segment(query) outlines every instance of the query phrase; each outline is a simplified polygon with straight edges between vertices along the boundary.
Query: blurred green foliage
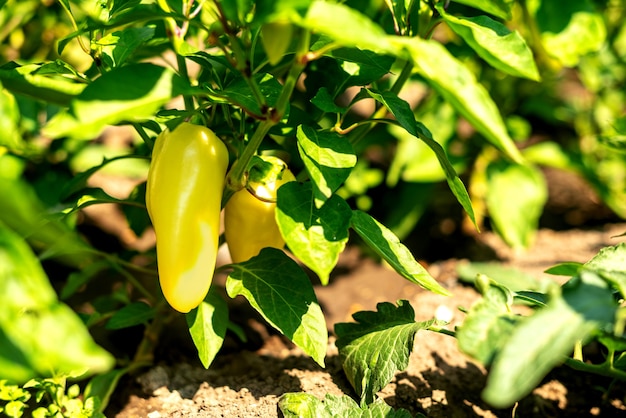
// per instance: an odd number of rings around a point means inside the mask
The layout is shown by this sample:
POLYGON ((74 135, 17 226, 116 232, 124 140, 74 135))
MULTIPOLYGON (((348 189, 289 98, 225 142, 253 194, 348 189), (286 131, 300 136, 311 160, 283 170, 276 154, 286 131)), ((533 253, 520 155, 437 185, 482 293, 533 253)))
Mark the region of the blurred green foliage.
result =
MULTIPOLYGON (((86 207, 99 204, 120 204, 130 230, 139 237, 150 225, 144 208, 145 175, 155 134, 181 118, 202 120, 227 142, 235 162, 258 135, 257 148, 287 155, 292 171, 312 181, 301 189, 292 184, 291 206, 278 205, 283 223, 299 215, 289 247, 325 283, 348 239, 349 228, 404 277, 439 293, 446 293, 419 265, 400 241, 412 234, 427 242, 430 231, 415 229, 426 212, 442 210, 441 204, 463 208, 467 222, 454 229, 494 229, 511 248, 529 248, 549 197, 544 168, 562 169, 585 179, 617 217, 626 218, 626 13, 623 0, 426 1, 263 1, 0 0, 0 234, 5 308, 0 319, 1 362, 8 364, 0 376, 20 382, 55 371, 63 375, 87 367, 100 374, 94 393, 106 400, 120 377, 132 367, 111 370, 112 358, 91 340, 86 330, 149 326, 137 354, 122 365, 141 365, 152 360, 152 342, 164 324, 159 296, 154 287, 154 249, 107 248, 97 237, 89 241, 77 231, 86 207), (133 191, 120 197, 90 181, 102 172, 132 181, 133 191), (47 342, 71 334, 76 347, 64 353, 34 335, 19 336, 20 327, 39 328, 47 342), (136 131, 118 145, 102 142, 102 133, 112 125, 127 125, 136 131), (48 281, 41 263, 57 264, 68 270, 48 281), (312 209, 304 213, 290 210, 309 197, 312 209), (66 303, 82 306, 81 323, 66 303), (31 295, 29 314, 21 311, 31 295), (106 286, 95 279, 107 275, 106 286), (83 295, 97 286, 100 293, 83 295)), ((222 343, 207 348, 205 327, 218 303, 206 303, 189 328, 208 365, 222 343)), ((272 307, 271 317, 282 317, 281 306, 272 307)), ((244 286, 240 292, 252 299, 257 296, 244 286)), ((226 318, 226 307, 220 305, 220 318, 226 318)), ((282 254, 264 253, 281 261, 282 254)))

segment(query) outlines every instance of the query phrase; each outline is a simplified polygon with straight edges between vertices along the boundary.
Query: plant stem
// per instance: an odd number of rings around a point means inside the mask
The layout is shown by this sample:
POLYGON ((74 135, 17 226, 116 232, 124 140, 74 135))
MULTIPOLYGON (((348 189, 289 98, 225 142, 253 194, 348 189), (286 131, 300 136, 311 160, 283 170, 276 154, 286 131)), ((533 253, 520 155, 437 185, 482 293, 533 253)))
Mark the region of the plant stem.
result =
POLYGON ((455 331, 452 331, 442 327, 433 325, 427 328, 430 331, 435 332, 453 337, 457 337, 455 331))
POLYGON ((226 203, 235 192, 245 187, 244 180, 244 174, 251 159, 262 142, 265 136, 275 124, 271 119, 267 119, 261 122, 245 147, 242 153, 233 165, 226 178, 226 186, 222 200, 222 207, 224 207, 226 203))
POLYGON ((167 308, 163 302, 156 307, 156 314, 153 320, 146 327, 144 331, 144 335, 138 347, 129 369, 131 370, 151 364, 154 359, 154 350, 158 342, 161 333, 165 324, 166 320, 170 316, 163 312, 162 311, 167 308))
POLYGON ((261 122, 245 147, 242 153, 234 163, 226 178, 226 185, 222 200, 222 208, 233 194, 244 187, 244 174, 252 157, 256 154, 258 148, 269 131, 273 126, 279 123, 287 110, 291 96, 299 78, 306 65, 310 39, 310 32, 305 30, 301 37, 297 52, 292 65, 286 78, 280 95, 273 109, 268 109, 265 113, 266 119, 261 122))
MULTIPOLYGON (((78 32, 79 30, 78 26, 69 7, 69 2, 66 4, 65 2, 61 1, 59 2, 67 14, 75 31, 78 32)), ((79 34, 78 36, 77 34, 77 39, 79 44, 81 48, 86 54, 91 55, 90 52, 90 48, 87 48, 84 44, 82 39, 79 34)))
POLYGON ((218 11, 218 18, 222 26, 224 33, 228 38, 230 47, 234 56, 234 67, 242 74, 263 114, 268 106, 264 96, 252 74, 250 66, 250 62, 247 58, 239 36, 231 30, 227 20, 220 1, 213 1, 218 11))
MULTIPOLYGON (((178 68, 180 76, 184 79, 190 81, 187 68, 186 62, 186 58, 180 54, 176 53, 178 68)), ((195 108, 193 96, 188 94, 184 94, 183 97, 185 108, 188 112, 192 112, 195 108)))

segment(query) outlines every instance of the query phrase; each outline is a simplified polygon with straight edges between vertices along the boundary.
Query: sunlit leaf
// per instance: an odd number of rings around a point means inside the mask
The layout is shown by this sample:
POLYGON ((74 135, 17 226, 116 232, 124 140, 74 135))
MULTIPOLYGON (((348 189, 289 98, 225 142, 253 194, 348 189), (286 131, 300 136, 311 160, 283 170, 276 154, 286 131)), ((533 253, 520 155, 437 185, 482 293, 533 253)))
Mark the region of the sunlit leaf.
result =
POLYGON ((565 357, 571 353, 577 341, 585 341, 593 331, 605 327, 615 319, 616 304, 609 286, 592 273, 584 271, 580 276, 573 279, 563 288, 563 296, 553 296, 543 308, 539 309, 531 316, 521 321, 512 331, 508 332, 505 344, 496 356, 489 374, 486 388, 483 393, 484 399, 491 405, 497 408, 508 407, 532 391, 552 368, 563 362, 565 357))
POLYGON ((18 104, 14 96, 0 84, 0 145, 7 148, 12 151, 20 151, 24 145, 24 141, 21 137, 19 130, 19 122, 20 116, 18 104))
POLYGON ((313 183, 316 202, 318 208, 341 186, 348 177, 357 160, 351 145, 345 137, 329 132, 319 132, 308 126, 299 126, 297 132, 298 150, 313 183))
POLYGON ((541 33, 541 39, 546 53, 556 59, 563 65, 570 67, 577 65, 581 57, 592 52, 598 51, 604 43, 607 32, 602 15, 595 10, 594 4, 588 0, 575 0, 564 2, 557 2, 549 0, 533 0, 526 2, 529 13, 535 21, 538 29, 541 33))
POLYGON ((408 103, 393 93, 388 91, 380 92, 368 89, 368 94, 378 101, 384 104, 390 111, 402 127, 410 134, 424 142, 435 154, 445 174, 446 179, 451 190, 470 218, 475 225, 475 217, 470 198, 464 185, 448 158, 442 146, 433 138, 431 133, 426 126, 416 120, 414 115, 408 103))
POLYGON ((335 325, 335 332, 338 338, 336 342, 346 375, 359 397, 367 403, 373 402, 375 394, 386 386, 397 372, 406 369, 414 344, 415 335, 419 330, 427 328, 433 324, 434 320, 422 322, 415 322, 415 314, 413 309, 407 301, 399 300, 397 306, 387 302, 377 304, 377 311, 361 311, 352 315, 356 323, 339 323, 335 325))
POLYGON ((285 418, 333 418, 337 417, 348 418, 411 418, 412 416, 409 412, 403 409, 394 409, 379 398, 373 402, 366 405, 360 406, 353 399, 347 395, 338 396, 330 394, 326 394, 325 398, 321 400, 313 395, 305 393, 287 393, 280 397, 278 405, 285 418))
POLYGON ((588 262, 584 264, 585 268, 590 269, 596 272, 620 291, 622 297, 626 297, 626 243, 622 243, 614 246, 609 246, 602 249, 588 262))
POLYGON ((264 248, 258 255, 243 263, 233 264, 233 270, 227 278, 226 289, 230 297, 241 295, 273 326, 301 348, 319 364, 323 366, 325 357, 328 337, 325 319, 318 302, 309 278, 293 259, 287 256, 283 251, 272 248, 264 248))
POLYGON ((81 267, 94 261, 91 247, 81 238, 77 232, 61 221, 47 213, 43 203, 39 198, 31 185, 20 179, 13 179, 1 178, 0 183, 0 221, 18 233, 21 237, 25 238, 34 249, 41 252, 40 256, 53 257, 57 260, 75 267, 81 267))
POLYGON ((0 227, 0 304, 4 307, 0 311, 0 377, 16 382, 23 382, 35 376, 50 376, 51 373, 64 374, 100 373, 108 370, 113 366, 114 358, 94 342, 80 318, 66 305, 58 301, 56 295, 35 255, 21 238, 5 227, 0 227), (51 341, 62 341, 64 344, 52 344, 51 341))
POLYGON ((407 247, 399 241, 397 237, 388 229, 366 213, 354 210, 352 215, 351 226, 368 245, 387 262, 395 271, 408 280, 436 293, 444 295, 450 295, 450 292, 444 288, 430 275, 426 269, 417 262, 407 247))
POLYGON ((73 99, 83 92, 88 84, 73 81, 65 77, 60 77, 50 73, 41 75, 36 73, 42 64, 29 64, 21 66, 13 62, 10 62, 0 66, 0 82, 2 82, 5 88, 15 94, 19 94, 27 96, 34 99, 61 105, 67 105, 73 99))
POLYGON ((226 334, 229 319, 227 303, 217 292, 213 285, 204 300, 197 308, 185 315, 190 334, 195 345, 198 351, 199 358, 205 368, 208 368, 221 348, 226 334))
POLYGON ((304 18, 298 22, 293 22, 308 28, 314 32, 327 35, 342 46, 351 46, 376 52, 387 52, 393 49, 387 38, 385 31, 381 27, 359 11, 344 4, 318 0, 312 2, 304 18))
POLYGON ((518 32, 512 31, 502 24, 486 16, 466 17, 457 17, 445 12, 443 8, 438 5, 437 9, 451 29, 456 33, 481 57, 492 66, 506 73, 519 77, 523 77, 538 81, 540 77, 531 50, 518 32))
POLYGON ((488 186, 486 202, 493 225, 502 238, 513 248, 528 248, 532 243, 543 208, 547 200, 548 194, 546 182, 541 172, 532 166, 498 163, 488 166, 488 186))
POLYGON ((314 203, 314 192, 310 182, 302 184, 295 182, 289 182, 280 187, 277 194, 277 202, 276 217, 279 228, 289 248, 297 258, 318 275, 323 285, 328 283, 330 273, 337 263, 340 254, 344 249, 348 239, 349 224, 352 213, 347 203, 339 196, 333 195, 318 209, 314 203))
POLYGON ((512 0, 453 0, 454 2, 463 4, 491 14, 495 16, 506 20, 510 20, 512 16, 512 12, 511 9, 513 5, 514 1, 512 0))
POLYGON ((151 118, 166 102, 188 90, 188 86, 173 70, 150 63, 140 63, 117 68, 106 73, 94 81, 77 97, 71 102, 70 111, 61 112, 53 117, 44 128, 44 133, 49 136, 55 138, 67 136, 79 139, 92 139, 98 136, 105 126, 112 125, 125 121, 129 122, 140 121, 151 118))
POLYGON ((471 307, 463 323, 458 327, 456 336, 460 350, 485 365, 489 365, 514 328, 518 318, 509 310, 512 299, 511 293, 504 287, 491 283, 482 292, 482 298, 471 307))
POLYGON ((483 274, 499 284, 504 286, 513 291, 524 290, 533 290, 546 291, 551 282, 538 279, 532 275, 518 268, 503 265, 496 262, 462 262, 457 267, 457 271, 460 279, 467 282, 474 283, 478 274, 483 274))
POLYGON ((394 43, 405 48, 408 53, 408 58, 413 60, 416 72, 425 78, 429 84, 451 104, 459 114, 466 118, 484 137, 514 161, 519 162, 523 161, 522 156, 509 135, 499 110, 487 91, 476 79, 473 73, 460 61, 456 58, 441 44, 433 40, 426 40, 418 38, 398 38, 394 38, 394 43))

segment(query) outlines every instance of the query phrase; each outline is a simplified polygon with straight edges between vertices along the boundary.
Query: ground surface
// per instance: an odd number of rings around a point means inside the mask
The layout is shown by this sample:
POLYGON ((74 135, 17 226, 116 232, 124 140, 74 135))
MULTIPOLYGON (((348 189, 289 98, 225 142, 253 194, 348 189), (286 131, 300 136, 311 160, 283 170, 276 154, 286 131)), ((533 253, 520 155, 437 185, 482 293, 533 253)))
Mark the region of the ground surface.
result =
MULTIPOLYGON (((123 379, 107 412, 108 417, 281 417, 277 404, 280 395, 289 392, 305 392, 322 398, 328 393, 354 395, 344 376, 331 337, 325 368, 321 368, 282 338, 272 333, 262 322, 251 319, 247 324, 258 336, 244 348, 231 343, 215 361, 209 370, 205 370, 194 357, 184 333, 178 338, 174 332, 170 345, 179 348, 175 353, 162 353, 158 364, 137 375, 123 379)), ((482 367, 459 352, 454 338, 421 330, 416 337, 415 346, 408 369, 400 373, 379 395, 390 405, 406 409, 413 414, 421 413, 429 417, 513 417, 549 417, 626 416, 626 386, 623 382, 612 385, 610 380, 575 372, 563 367, 555 369, 536 390, 521 401, 515 410, 493 410, 482 401, 480 395, 486 381, 486 372, 482 367)), ((457 267, 466 260, 451 258, 427 264, 429 272, 453 293, 453 297, 446 298, 424 291, 403 279, 394 272, 359 255, 355 249, 346 252, 330 285, 316 289, 330 329, 334 323, 349 321, 353 312, 361 310, 374 310, 378 302, 406 299, 412 304, 418 320, 433 318, 436 308, 444 306, 454 313, 452 325, 463 321, 463 315, 457 308, 470 306, 478 297, 474 289, 458 281, 457 267)), ((482 233, 474 245, 487 249, 492 258, 505 265, 510 265, 547 280, 552 279, 542 272, 546 268, 563 261, 588 261, 603 246, 619 244, 624 239, 614 237, 626 231, 626 224, 606 224, 590 229, 570 229, 560 232, 548 229, 540 230, 535 243, 528 252, 516 253, 508 249, 492 233, 482 233)))

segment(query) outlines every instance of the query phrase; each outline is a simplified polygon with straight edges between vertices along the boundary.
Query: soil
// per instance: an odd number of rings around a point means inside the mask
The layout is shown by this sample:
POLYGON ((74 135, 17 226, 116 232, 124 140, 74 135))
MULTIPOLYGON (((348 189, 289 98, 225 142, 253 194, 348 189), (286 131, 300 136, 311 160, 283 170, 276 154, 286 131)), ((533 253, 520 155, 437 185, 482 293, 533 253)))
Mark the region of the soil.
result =
MULTIPOLYGON (((540 229, 531 248, 525 251, 512 251, 492 231, 468 236, 458 225, 455 232, 431 244, 454 247, 440 258, 420 259, 431 275, 453 293, 452 297, 438 296, 406 281, 391 269, 360 253, 358 247, 350 247, 342 256, 328 286, 316 286, 317 297, 325 314, 331 335, 324 367, 320 367, 300 350, 266 324, 246 303, 239 300, 231 301, 231 314, 247 332, 249 339, 245 344, 229 334, 222 350, 208 370, 201 366, 183 322, 171 325, 160 344, 154 365, 134 375, 123 377, 105 412, 107 417, 127 418, 142 417, 282 417, 277 404, 281 395, 291 392, 304 392, 322 399, 327 394, 356 396, 342 370, 331 329, 335 323, 351 321, 354 311, 375 310, 377 303, 407 299, 416 312, 416 320, 432 319, 436 312, 452 315, 451 328, 463 321, 464 314, 458 307, 469 307, 480 297, 474 288, 460 280, 457 268, 471 260, 489 260, 523 271, 543 280, 555 280, 543 270, 558 263, 568 261, 586 262, 603 247, 620 243, 625 239, 617 236, 626 232, 626 223, 616 221, 583 186, 581 192, 571 191, 578 185, 569 178, 555 183, 568 184, 567 188, 551 187, 550 198, 543 221, 553 227, 540 229), (562 196, 566 189, 572 196, 562 196), (562 222, 557 229, 555 220, 562 222)), ((488 376, 485 368, 460 352, 453 337, 421 330, 416 337, 408 368, 398 374, 378 395, 393 407, 407 409, 413 416, 442 417, 626 417, 626 383, 571 370, 564 366, 555 368, 534 391, 510 408, 503 410, 493 409, 480 398, 488 376)), ((418 257, 426 251, 410 247, 418 257)), ((546 172, 549 179, 562 174, 546 172)), ((216 277, 218 284, 225 277, 216 277)), ((438 222, 449 227, 450 222, 438 222)))
MULTIPOLYGON (((344 376, 332 337, 329 343, 325 369, 319 366, 283 337, 276 335, 256 317, 249 320, 249 327, 257 332, 262 345, 254 349, 231 349, 218 357, 208 370, 203 368, 188 349, 180 349, 181 345, 188 345, 183 333, 177 347, 189 356, 169 354, 155 366, 137 375, 124 379, 106 414, 110 417, 126 418, 137 417, 281 417, 277 404, 279 397, 287 392, 305 392, 322 398, 327 394, 355 396, 350 385, 344 376)), ((407 370, 399 373, 379 395, 391 406, 406 409, 413 414, 422 413, 429 417, 515 417, 513 410, 494 410, 482 401, 480 395, 486 381, 486 369, 459 352, 454 337, 421 330, 417 337, 407 370)), ((452 297, 439 296, 421 289, 403 279, 391 270, 368 259, 361 258, 356 250, 349 250, 337 268, 345 273, 336 275, 328 286, 316 288, 317 294, 329 324, 350 321, 352 313, 361 310, 375 310, 377 302, 408 300, 415 310, 417 320, 431 319, 438 308, 445 307, 454 314, 452 325, 462 322, 463 316, 458 307, 469 307, 479 297, 476 291, 458 280, 456 267, 466 260, 450 259, 428 265, 430 273, 454 293, 452 297)), ((538 388, 515 406, 517 417, 626 416, 626 383, 612 383, 610 379, 585 374, 562 367, 552 371, 538 388)), ((486 232, 481 238, 499 254, 502 263, 550 280, 543 272, 546 268, 563 261, 587 261, 603 246, 617 244, 615 236, 626 231, 626 224, 611 224, 589 230, 570 230, 566 231, 540 230, 534 246, 528 252, 514 253, 503 245, 495 235, 486 232)))

